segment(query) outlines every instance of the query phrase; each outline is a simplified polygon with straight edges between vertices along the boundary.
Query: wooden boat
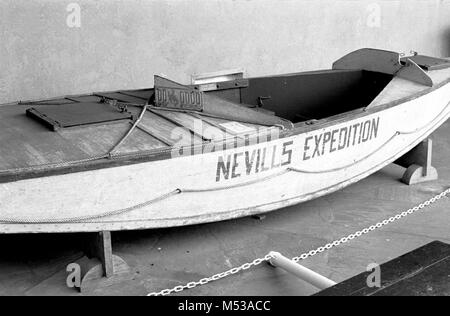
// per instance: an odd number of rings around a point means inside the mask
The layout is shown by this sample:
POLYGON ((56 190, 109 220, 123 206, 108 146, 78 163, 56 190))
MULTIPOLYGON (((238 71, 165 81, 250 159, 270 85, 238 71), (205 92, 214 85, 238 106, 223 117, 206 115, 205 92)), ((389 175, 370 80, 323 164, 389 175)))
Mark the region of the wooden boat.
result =
POLYGON ((450 61, 418 55, 403 58, 399 53, 363 48, 336 61, 331 70, 300 73, 184 86, 157 76, 153 89, 129 90, 7 104, 0 107, 0 233, 79 232, 127 230, 178 226, 219 221, 267 212, 319 197, 355 183, 405 155, 448 119, 450 111, 450 61))

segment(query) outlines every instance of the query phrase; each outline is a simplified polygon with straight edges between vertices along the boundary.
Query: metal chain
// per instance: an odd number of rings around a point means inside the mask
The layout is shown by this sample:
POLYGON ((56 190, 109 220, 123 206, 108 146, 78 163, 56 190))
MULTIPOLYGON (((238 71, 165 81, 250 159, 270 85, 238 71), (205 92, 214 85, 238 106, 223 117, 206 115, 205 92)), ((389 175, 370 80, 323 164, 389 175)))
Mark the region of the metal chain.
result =
POLYGON ((441 199, 446 196, 450 194, 450 187, 448 189, 433 197, 428 200, 401 213, 379 222, 375 224, 340 239, 334 241, 316 249, 308 252, 296 257, 292 258, 292 261, 297 262, 306 259, 315 255, 331 249, 335 247, 348 242, 354 239, 362 236, 377 229, 381 228, 389 224, 399 220, 403 218, 427 207, 441 199))
POLYGON ((147 296, 165 296, 170 294, 175 293, 181 292, 187 289, 191 289, 201 285, 204 285, 208 283, 222 279, 228 276, 236 274, 242 271, 244 271, 257 266, 264 262, 268 262, 273 256, 269 254, 264 257, 253 260, 251 263, 246 263, 238 267, 233 268, 224 272, 216 274, 208 278, 204 278, 196 282, 190 282, 185 285, 180 285, 175 287, 171 289, 166 289, 159 292, 153 292, 148 294, 147 296))
MULTIPOLYGON (((450 194, 450 187, 448 189, 433 197, 428 200, 401 213, 391 217, 367 228, 361 230, 340 239, 334 241, 318 248, 302 254, 299 256, 292 258, 292 261, 297 262, 301 261, 321 253, 348 242, 352 240, 403 218, 427 207, 450 194)), ((165 289, 161 291, 149 293, 147 296, 164 296, 181 292, 187 289, 191 289, 230 276, 257 266, 264 262, 268 262, 272 259, 272 255, 268 254, 265 257, 259 258, 253 261, 212 276, 207 278, 204 278, 196 282, 190 282, 185 285, 180 285, 170 289, 165 289)))

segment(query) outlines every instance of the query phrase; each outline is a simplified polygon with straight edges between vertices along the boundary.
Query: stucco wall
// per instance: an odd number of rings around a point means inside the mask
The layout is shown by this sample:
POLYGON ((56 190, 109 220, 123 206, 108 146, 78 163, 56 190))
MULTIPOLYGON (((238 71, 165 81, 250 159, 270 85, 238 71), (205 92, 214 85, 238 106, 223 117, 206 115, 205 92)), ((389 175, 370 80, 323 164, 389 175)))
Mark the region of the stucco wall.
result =
POLYGON ((191 74, 234 68, 244 68, 248 76, 281 73, 330 67, 332 61, 352 50, 363 47, 375 47, 406 52, 413 50, 432 55, 450 56, 450 0, 387 0, 381 1, 349 0, 112 0, 38 0, 0 0, 0 102, 123 88, 137 88, 153 86, 153 74, 161 74, 188 84, 191 74), (79 21, 76 16, 77 4, 81 8, 79 21))

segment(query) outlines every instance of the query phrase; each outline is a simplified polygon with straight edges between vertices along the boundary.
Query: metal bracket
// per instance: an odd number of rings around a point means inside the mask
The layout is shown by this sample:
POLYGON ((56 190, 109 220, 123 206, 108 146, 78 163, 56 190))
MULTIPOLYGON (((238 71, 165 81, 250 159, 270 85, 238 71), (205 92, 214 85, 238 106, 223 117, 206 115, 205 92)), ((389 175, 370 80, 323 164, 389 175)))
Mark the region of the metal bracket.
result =
POLYGON ((209 73, 201 74, 195 74, 191 76, 191 82, 194 88, 204 92, 209 91, 221 90, 232 89, 248 87, 249 83, 247 79, 244 79, 244 71, 241 69, 235 69, 231 70, 227 70, 209 73))
POLYGON ((270 100, 271 98, 271 96, 258 96, 257 102, 258 106, 259 107, 263 107, 264 105, 264 100, 270 100))
POLYGON ((244 75, 244 69, 231 69, 229 70, 225 70, 213 72, 208 73, 196 74, 191 75, 191 83, 194 85, 204 84, 218 82, 229 81, 239 79, 243 79, 244 75))

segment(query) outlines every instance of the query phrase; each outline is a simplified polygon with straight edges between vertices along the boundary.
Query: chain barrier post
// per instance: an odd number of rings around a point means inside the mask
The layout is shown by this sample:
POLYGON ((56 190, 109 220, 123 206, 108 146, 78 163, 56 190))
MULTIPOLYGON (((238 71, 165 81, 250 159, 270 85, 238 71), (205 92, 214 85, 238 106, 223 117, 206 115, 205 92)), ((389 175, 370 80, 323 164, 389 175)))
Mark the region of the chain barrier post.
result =
MULTIPOLYGON (((292 258, 292 261, 296 263, 345 243, 362 236, 370 232, 383 227, 425 208, 431 205, 450 194, 450 187, 444 191, 426 201, 403 212, 362 230, 349 235, 338 240, 336 240, 314 250, 304 253, 299 256, 292 258)), ((202 279, 196 282, 191 282, 183 286, 178 286, 171 289, 167 289, 157 292, 150 293, 146 296, 161 296, 169 295, 175 292, 179 292, 212 282, 230 276, 257 266, 264 262, 270 262, 273 258, 274 253, 268 253, 265 257, 256 259, 250 263, 246 263, 240 266, 215 275, 211 277, 202 279)))

